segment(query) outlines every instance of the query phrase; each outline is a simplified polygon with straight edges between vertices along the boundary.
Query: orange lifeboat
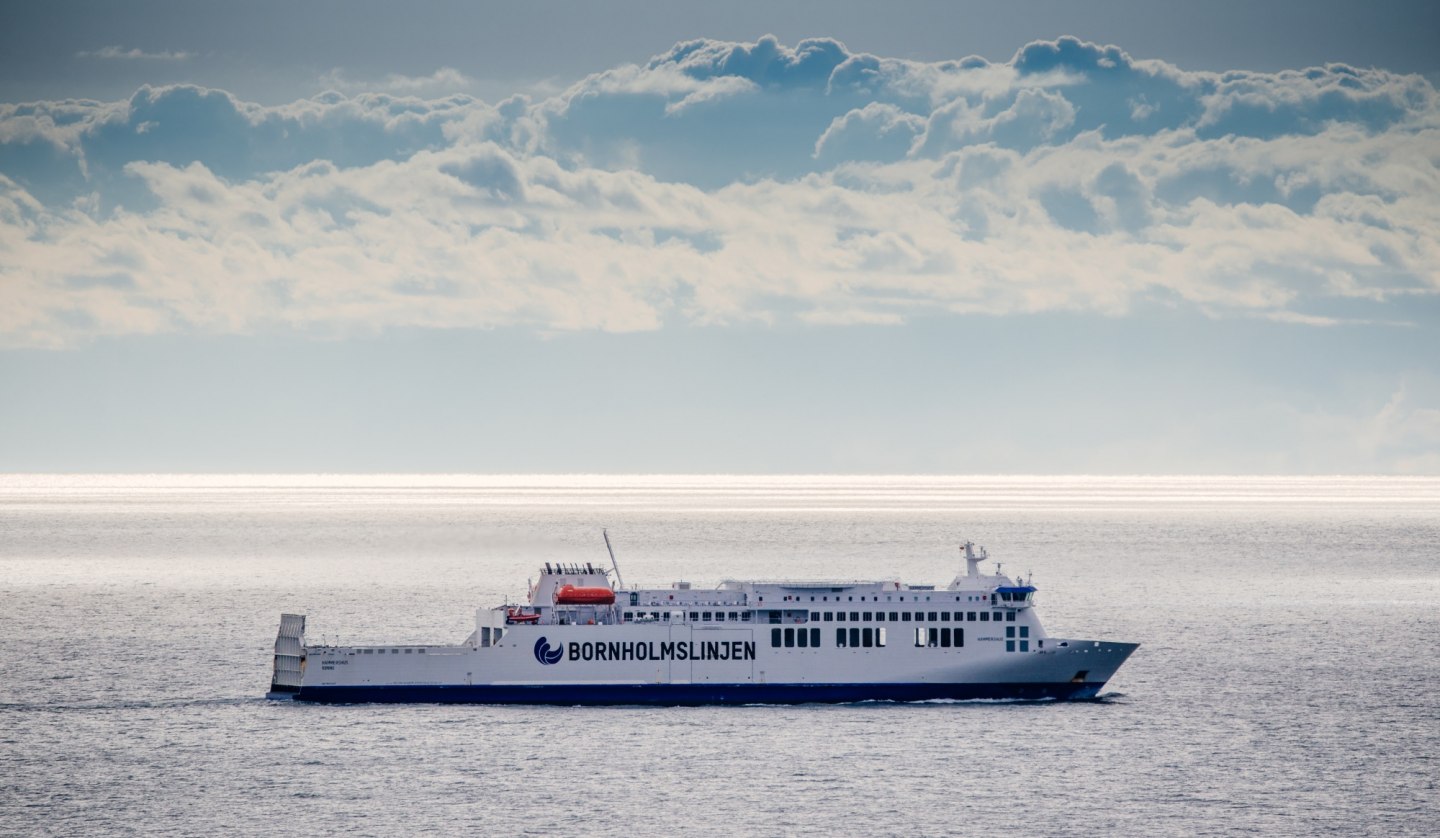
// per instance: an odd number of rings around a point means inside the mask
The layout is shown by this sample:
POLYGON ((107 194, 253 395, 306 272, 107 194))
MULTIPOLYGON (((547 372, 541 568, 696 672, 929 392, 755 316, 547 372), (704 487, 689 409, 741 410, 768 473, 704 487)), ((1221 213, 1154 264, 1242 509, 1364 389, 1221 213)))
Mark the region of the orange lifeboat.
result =
POLYGON ((526 613, 517 608, 511 608, 507 610, 506 618, 506 622, 510 624, 523 624, 538 623, 539 617, 539 613, 526 613))
POLYGON ((613 590, 609 588, 599 587, 580 587, 566 584, 560 587, 555 596, 555 603, 561 605, 609 605, 614 603, 615 597, 613 590))

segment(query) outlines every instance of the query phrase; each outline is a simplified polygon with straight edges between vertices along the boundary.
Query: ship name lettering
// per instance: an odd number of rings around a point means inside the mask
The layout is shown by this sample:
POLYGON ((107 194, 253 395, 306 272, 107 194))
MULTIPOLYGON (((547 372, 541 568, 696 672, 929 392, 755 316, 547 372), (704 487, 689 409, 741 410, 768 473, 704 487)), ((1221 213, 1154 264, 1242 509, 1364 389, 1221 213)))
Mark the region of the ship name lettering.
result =
POLYGON ((571 641, 566 646, 566 657, 572 661, 662 661, 666 660, 693 661, 754 661, 756 656, 756 645, 754 641, 650 642, 637 641, 581 642, 571 641))

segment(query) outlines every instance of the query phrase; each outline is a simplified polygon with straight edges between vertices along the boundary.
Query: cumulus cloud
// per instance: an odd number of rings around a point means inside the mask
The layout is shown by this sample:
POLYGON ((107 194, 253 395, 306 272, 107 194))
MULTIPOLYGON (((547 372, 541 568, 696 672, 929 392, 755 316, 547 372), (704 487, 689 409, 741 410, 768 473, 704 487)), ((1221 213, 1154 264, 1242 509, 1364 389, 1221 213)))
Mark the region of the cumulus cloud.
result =
POLYGON ((1337 65, 1271 74, 1191 72, 1071 38, 1025 45, 1006 63, 973 58, 927 64, 853 53, 834 39, 808 39, 790 48, 769 37, 751 44, 687 41, 644 63, 599 72, 552 96, 486 103, 465 95, 422 96, 463 76, 382 80, 363 93, 339 76, 323 95, 270 108, 197 86, 144 87, 126 102, 58 101, 0 106, 0 274, 8 293, 0 330, 9 345, 68 346, 97 335, 192 330, 235 333, 285 327, 330 333, 402 326, 638 330, 678 323, 898 323, 923 313, 1087 311, 1118 317, 1145 305, 1190 306, 1216 317, 1262 317, 1300 323, 1415 322, 1407 302, 1440 292, 1440 103, 1425 79, 1337 65))

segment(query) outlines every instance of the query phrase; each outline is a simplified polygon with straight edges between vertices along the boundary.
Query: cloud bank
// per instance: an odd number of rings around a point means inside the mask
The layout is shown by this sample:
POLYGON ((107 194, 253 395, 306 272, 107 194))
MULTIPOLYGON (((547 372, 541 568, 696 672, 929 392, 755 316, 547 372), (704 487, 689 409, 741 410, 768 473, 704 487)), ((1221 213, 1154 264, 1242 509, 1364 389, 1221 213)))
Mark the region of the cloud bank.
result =
POLYGON ((1188 307, 1210 314, 1322 325, 1348 321, 1416 323, 1414 301, 1440 292, 1440 96, 1424 78, 1336 64, 1276 73, 1199 73, 1070 38, 1026 44, 1006 63, 974 58, 928 64, 855 53, 829 38, 784 45, 767 36, 754 43, 687 41, 646 62, 595 73, 551 98, 485 102, 463 95, 423 99, 406 92, 443 86, 453 71, 385 82, 386 92, 332 92, 269 108, 186 84, 143 88, 125 102, 69 100, 0 106, 0 338, 7 346, 66 347, 101 336, 179 332, 244 334, 283 329, 333 336, 399 327, 633 331, 678 324, 895 323, 933 314, 1070 311, 1122 316, 1151 306, 1188 307))

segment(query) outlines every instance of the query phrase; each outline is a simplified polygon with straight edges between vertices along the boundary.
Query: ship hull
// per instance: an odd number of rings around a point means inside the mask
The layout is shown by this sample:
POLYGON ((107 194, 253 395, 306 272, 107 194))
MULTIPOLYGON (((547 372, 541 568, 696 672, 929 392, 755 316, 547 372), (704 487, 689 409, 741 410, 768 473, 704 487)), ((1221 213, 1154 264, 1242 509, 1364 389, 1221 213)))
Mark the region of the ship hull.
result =
POLYGON ((1063 682, 1055 683, 866 683, 844 684, 572 684, 524 685, 379 685, 304 687, 292 696, 293 700, 322 703, 445 703, 598 706, 632 705, 678 706, 884 702, 918 702, 942 700, 1085 700, 1095 698, 1105 682, 1063 682))

